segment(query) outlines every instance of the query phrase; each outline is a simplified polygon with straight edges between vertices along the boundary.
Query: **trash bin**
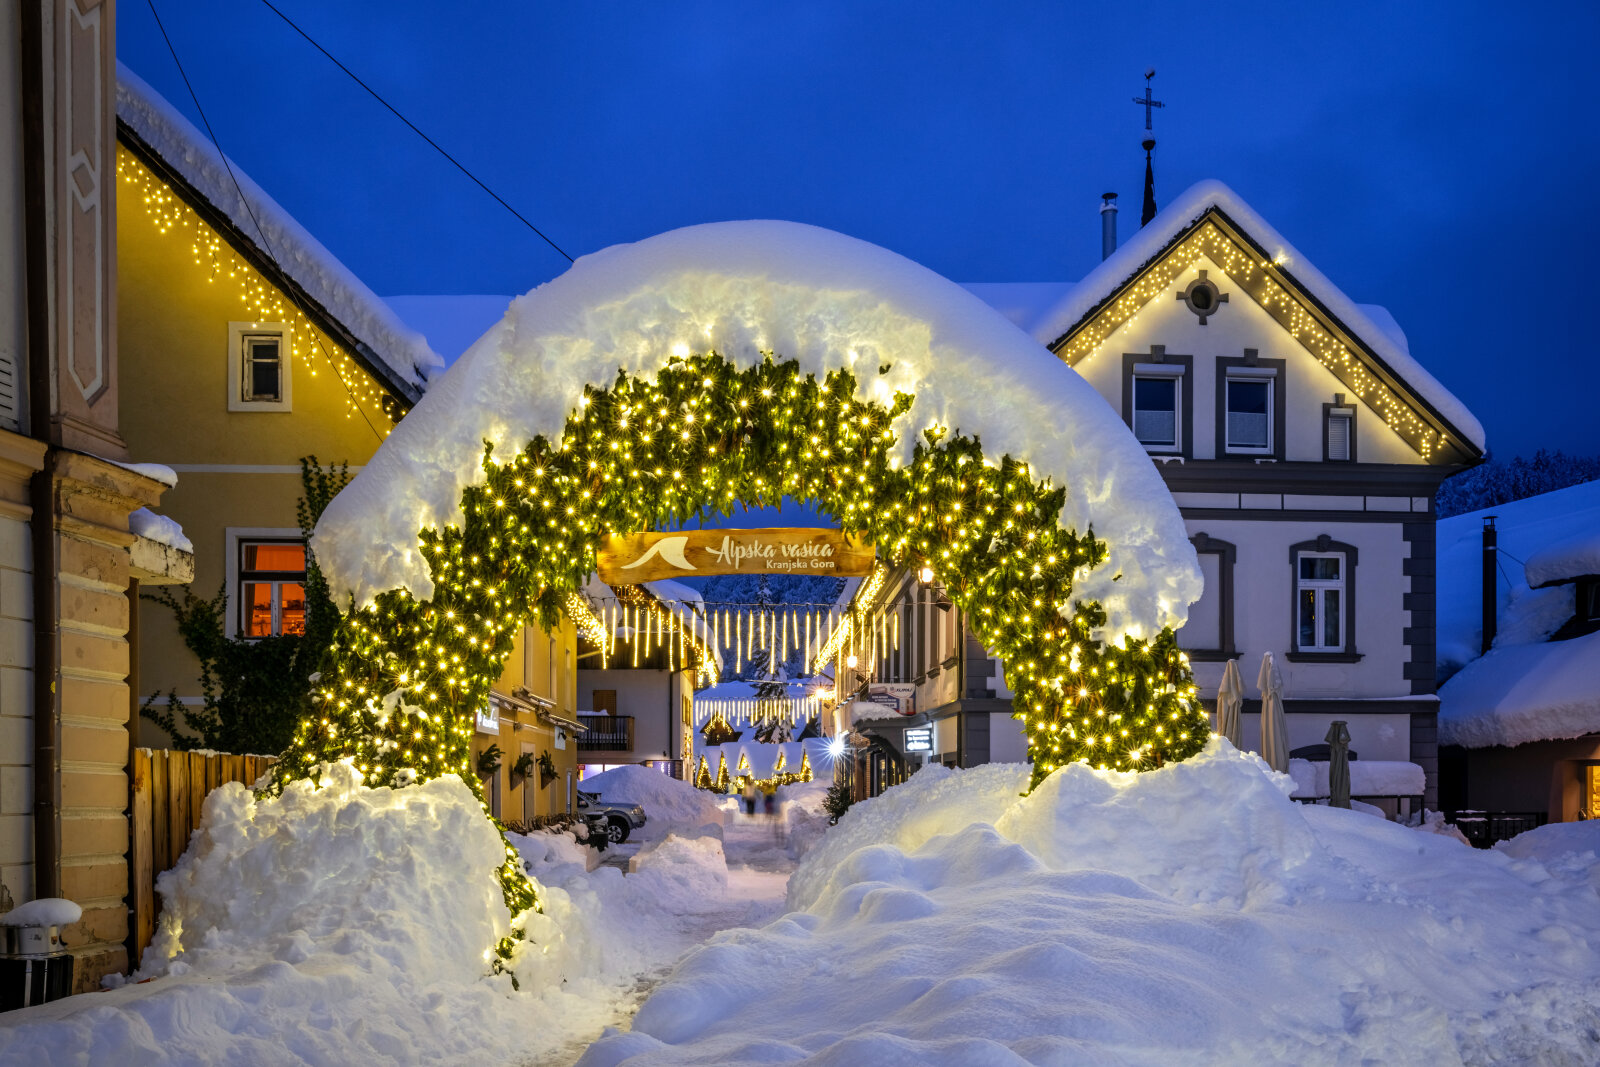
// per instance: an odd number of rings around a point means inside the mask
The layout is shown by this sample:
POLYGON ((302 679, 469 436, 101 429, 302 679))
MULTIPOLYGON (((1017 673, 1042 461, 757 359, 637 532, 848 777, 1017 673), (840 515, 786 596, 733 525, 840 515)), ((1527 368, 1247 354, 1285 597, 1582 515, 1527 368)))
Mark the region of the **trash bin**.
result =
POLYGON ((73 986, 74 958, 64 947, 59 923, 34 925, 0 925, 4 948, 0 952, 0 1011, 8 1011, 63 998, 71 994, 73 986))

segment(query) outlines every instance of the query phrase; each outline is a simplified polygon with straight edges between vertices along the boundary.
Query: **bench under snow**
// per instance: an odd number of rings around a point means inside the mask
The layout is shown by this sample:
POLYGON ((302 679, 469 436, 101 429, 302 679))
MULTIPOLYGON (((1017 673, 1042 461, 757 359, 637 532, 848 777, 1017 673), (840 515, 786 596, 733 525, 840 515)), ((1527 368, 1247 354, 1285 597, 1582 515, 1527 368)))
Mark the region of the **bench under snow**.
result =
MULTIPOLYGON (((1425 790, 1425 771, 1418 765, 1410 762, 1357 760, 1349 762, 1352 797, 1400 797, 1421 796, 1425 790)), ((1289 773, 1297 785, 1291 797, 1298 799, 1326 798, 1330 795, 1328 762, 1290 759, 1289 773)))

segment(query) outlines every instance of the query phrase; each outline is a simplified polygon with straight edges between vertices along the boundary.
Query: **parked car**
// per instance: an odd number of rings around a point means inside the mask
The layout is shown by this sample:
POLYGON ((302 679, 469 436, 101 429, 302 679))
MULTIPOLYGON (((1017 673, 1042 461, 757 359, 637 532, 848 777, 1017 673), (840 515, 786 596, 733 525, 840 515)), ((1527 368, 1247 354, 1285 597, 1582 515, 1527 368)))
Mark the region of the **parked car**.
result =
POLYGON ((602 799, 599 794, 578 790, 576 804, 577 812, 584 815, 601 814, 606 818, 606 835, 613 844, 625 843, 633 830, 643 826, 647 820, 642 806, 607 802, 602 799))

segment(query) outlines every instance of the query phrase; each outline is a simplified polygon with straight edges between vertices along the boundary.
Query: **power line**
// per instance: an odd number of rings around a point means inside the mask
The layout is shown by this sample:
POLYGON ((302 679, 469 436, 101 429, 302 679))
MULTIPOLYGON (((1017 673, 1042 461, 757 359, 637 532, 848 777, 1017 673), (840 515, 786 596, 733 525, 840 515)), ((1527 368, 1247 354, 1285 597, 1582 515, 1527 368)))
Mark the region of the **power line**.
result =
POLYGON ((574 259, 542 231, 490 188, 447 151, 402 114, 380 94, 365 82, 285 14, 269 0, 261 0, 268 8, 389 111, 405 125, 425 141, 491 197, 570 263, 574 259))
MULTIPOLYGON (((279 270, 284 270, 272 246, 233 170, 227 154, 223 151, 158 13, 153 0, 147 0, 148 5, 209 137, 218 154, 233 185, 262 242, 267 256, 279 270)), ((335 378, 342 384, 352 405, 381 443, 383 437, 362 409, 350 387, 340 374, 337 366, 315 329, 311 329, 311 336, 327 360, 335 378)), ((283 291, 290 301, 310 322, 313 317, 308 308, 301 307, 288 286, 283 291)))

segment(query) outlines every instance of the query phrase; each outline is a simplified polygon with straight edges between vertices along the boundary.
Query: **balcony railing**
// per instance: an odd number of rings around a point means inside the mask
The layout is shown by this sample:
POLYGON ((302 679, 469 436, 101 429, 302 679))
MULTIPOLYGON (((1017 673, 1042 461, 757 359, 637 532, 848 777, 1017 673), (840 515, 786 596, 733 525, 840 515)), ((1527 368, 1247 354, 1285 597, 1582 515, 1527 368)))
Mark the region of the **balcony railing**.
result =
POLYGON ((580 713, 577 718, 586 731, 578 735, 577 742, 579 751, 632 751, 634 738, 634 720, 632 716, 580 713))

